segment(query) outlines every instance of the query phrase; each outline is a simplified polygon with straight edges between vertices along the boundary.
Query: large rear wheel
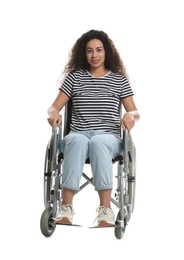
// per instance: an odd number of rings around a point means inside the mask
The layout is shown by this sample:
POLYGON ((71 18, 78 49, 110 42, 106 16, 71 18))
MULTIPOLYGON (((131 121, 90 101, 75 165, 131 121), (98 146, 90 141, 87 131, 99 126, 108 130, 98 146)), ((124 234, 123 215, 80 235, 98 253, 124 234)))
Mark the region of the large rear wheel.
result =
POLYGON ((128 183, 129 195, 130 203, 130 207, 131 213, 132 213, 134 209, 135 200, 135 196, 136 178, 136 150, 132 140, 130 138, 129 143, 129 168, 128 183))

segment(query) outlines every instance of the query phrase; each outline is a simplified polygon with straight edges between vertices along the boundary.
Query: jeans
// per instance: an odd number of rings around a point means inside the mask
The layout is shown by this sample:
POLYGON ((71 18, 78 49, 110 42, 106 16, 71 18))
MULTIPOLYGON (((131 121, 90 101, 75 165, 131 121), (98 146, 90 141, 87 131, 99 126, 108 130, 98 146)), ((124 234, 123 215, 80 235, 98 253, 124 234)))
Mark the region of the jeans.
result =
POLYGON ((80 190, 80 182, 82 175, 84 165, 87 158, 89 158, 93 177, 94 185, 96 190, 112 189, 113 185, 113 166, 112 159, 119 155, 123 149, 123 141, 119 138, 113 134, 102 131, 96 130, 92 130, 88 131, 82 131, 78 132, 72 131, 64 137, 64 159, 63 166, 62 183, 62 187, 74 190, 80 190))

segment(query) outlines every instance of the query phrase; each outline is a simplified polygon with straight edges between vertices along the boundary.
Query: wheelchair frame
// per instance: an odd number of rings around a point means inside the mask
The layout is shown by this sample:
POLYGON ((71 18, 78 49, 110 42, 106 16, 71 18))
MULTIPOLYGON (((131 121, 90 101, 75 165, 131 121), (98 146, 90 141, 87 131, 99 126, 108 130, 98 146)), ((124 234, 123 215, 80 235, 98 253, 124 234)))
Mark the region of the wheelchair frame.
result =
MULTIPOLYGON (((61 150, 61 141, 65 135, 69 132, 70 118, 68 121, 64 119, 64 130, 62 133, 62 127, 57 126, 52 134, 50 139, 47 145, 45 154, 44 173, 44 202, 45 208, 41 216, 40 223, 40 227, 41 231, 44 236, 48 237, 52 235, 56 227, 55 218, 61 203, 62 199, 62 189, 60 185, 62 176, 61 166, 64 160, 62 151, 61 150)), ((114 231, 116 238, 121 239, 125 231, 127 224, 129 221, 134 209, 135 197, 136 166, 136 149, 133 141, 131 135, 129 135, 127 130, 123 130, 121 134, 123 138, 124 145, 123 152, 118 157, 113 160, 113 163, 118 163, 117 172, 117 186, 116 191, 115 198, 111 197, 111 201, 119 210, 116 219, 114 231)), ((82 173, 82 177, 87 181, 80 186, 80 190, 75 193, 77 193, 83 189, 89 184, 93 185, 93 177, 89 178, 85 173, 82 173)), ((71 108, 65 107, 65 119, 69 111, 69 115, 72 112, 67 110, 71 108)))

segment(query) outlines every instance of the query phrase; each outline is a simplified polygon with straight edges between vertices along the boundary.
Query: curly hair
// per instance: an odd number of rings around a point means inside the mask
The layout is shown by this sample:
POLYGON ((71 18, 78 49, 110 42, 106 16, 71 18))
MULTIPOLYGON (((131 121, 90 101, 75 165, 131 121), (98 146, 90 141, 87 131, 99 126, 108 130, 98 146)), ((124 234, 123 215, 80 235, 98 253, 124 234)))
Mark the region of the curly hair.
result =
POLYGON ((86 59, 85 51, 86 45, 89 41, 93 39, 97 39, 101 41, 103 44, 105 51, 105 62, 104 62, 106 69, 110 70, 115 73, 120 73, 124 75, 126 75, 126 71, 122 61, 118 52, 113 42, 105 32, 96 30, 90 30, 82 35, 76 42, 71 50, 71 51, 68 63, 66 65, 64 70, 64 74, 67 74, 71 72, 75 71, 79 69, 83 69, 85 70, 89 69, 89 65, 86 59))

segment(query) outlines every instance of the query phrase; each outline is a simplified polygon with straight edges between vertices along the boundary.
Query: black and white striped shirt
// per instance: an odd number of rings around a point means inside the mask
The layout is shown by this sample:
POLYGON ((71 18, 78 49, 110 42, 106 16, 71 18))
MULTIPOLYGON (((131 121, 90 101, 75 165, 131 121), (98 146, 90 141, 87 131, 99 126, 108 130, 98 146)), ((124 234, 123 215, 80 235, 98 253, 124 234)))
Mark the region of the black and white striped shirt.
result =
POLYGON ((109 132, 119 136, 120 132, 120 100, 126 97, 134 95, 127 78, 125 76, 118 73, 108 72, 105 76, 101 77, 96 77, 92 76, 88 71, 84 70, 78 70, 68 75, 59 89, 69 96, 72 100, 72 118, 71 122, 70 129, 75 131, 96 130, 101 130, 109 132))

